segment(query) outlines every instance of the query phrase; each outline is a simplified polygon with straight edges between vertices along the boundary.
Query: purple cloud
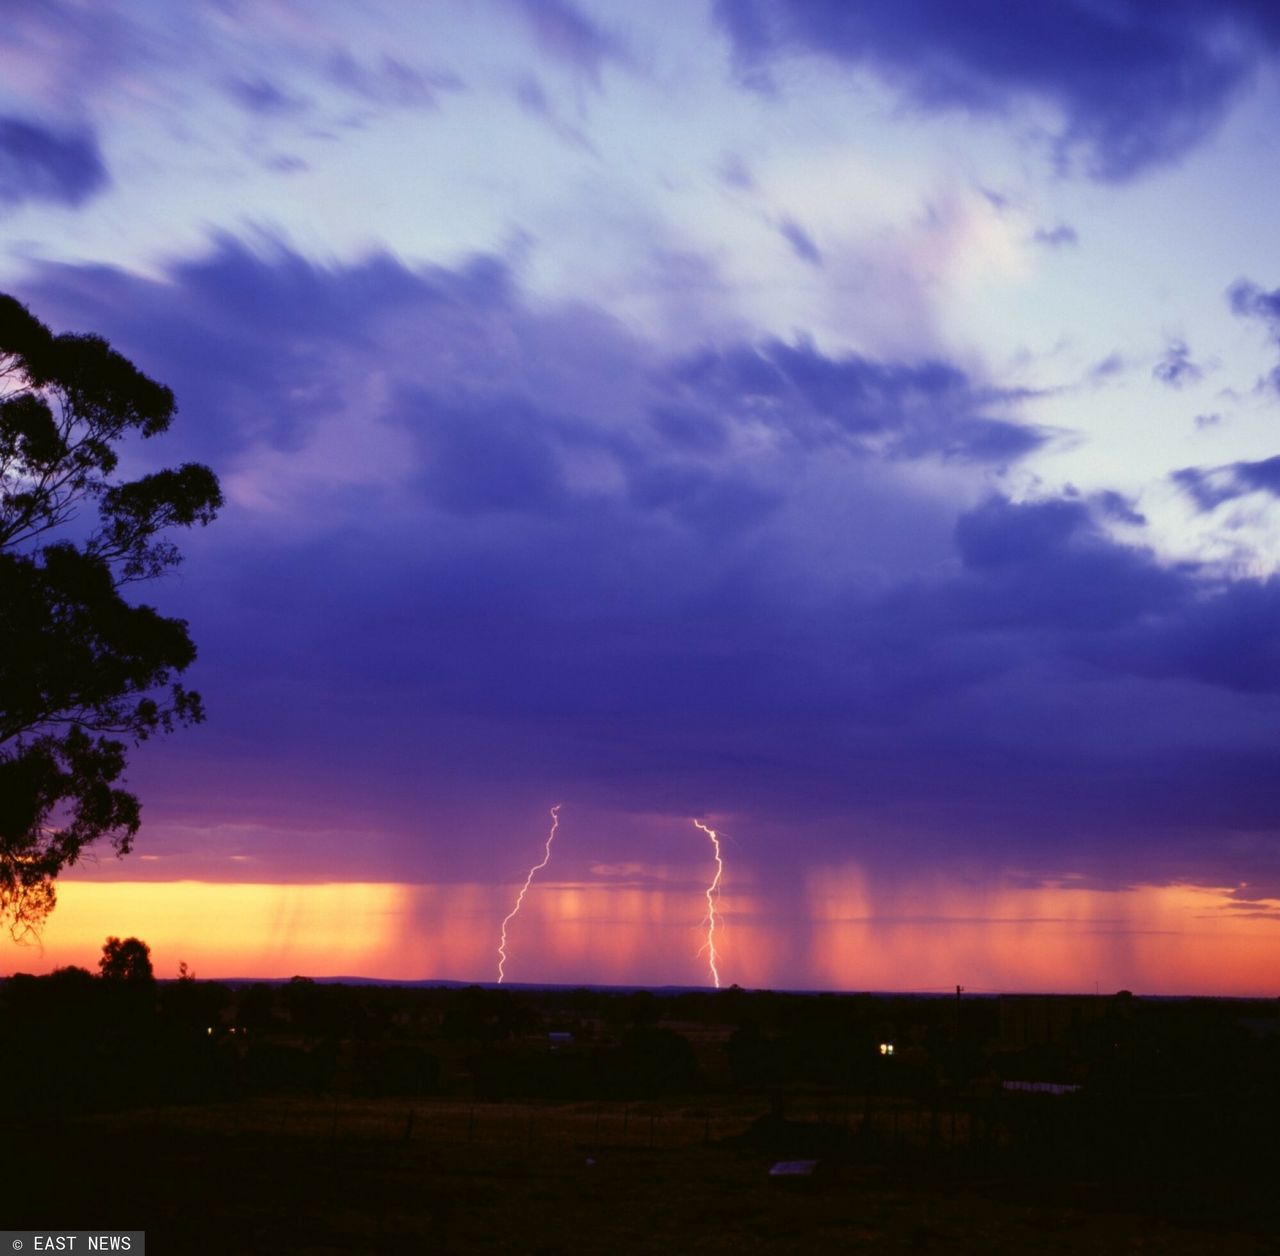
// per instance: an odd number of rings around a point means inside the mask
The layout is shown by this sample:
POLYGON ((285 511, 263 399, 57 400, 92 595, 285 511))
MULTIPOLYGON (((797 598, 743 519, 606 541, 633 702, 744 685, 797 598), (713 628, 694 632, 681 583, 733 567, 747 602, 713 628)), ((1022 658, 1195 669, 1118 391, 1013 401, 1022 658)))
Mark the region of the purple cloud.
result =
POLYGON ((792 345, 776 340, 695 353, 677 366, 670 375, 672 392, 691 405, 748 416, 808 446, 837 442, 866 453, 885 452, 894 457, 911 458, 934 454, 963 461, 1003 461, 1015 459, 1042 445, 1047 436, 1032 426, 986 413, 989 409, 1009 404, 1015 398, 975 383, 961 370, 945 362, 881 363, 850 354, 840 358, 827 357, 804 340, 792 345))
POLYGON ((1204 369, 1191 359, 1189 349, 1185 342, 1173 338, 1167 344, 1165 353, 1152 369, 1152 377, 1167 386, 1180 389, 1189 383, 1195 383, 1204 377, 1204 369))
POLYGON ((88 128, 62 132, 15 117, 0 117, 0 205, 16 206, 28 202, 44 202, 78 208, 106 189, 110 181, 96 138, 88 128))
POLYGON ((1124 357, 1118 352, 1113 352, 1092 365, 1086 373, 1086 379, 1092 383, 1098 383, 1124 372, 1128 365, 1124 357))
POLYGON ((821 253, 809 234, 797 223, 790 219, 784 219, 779 226, 780 233, 788 243, 797 257, 811 265, 821 268, 824 264, 821 253))
POLYGON ((1065 637, 1111 630, 1144 617, 1176 609, 1190 591, 1186 574, 1159 567, 1148 552, 1111 542, 1087 504, 1071 497, 1018 505, 998 496, 960 518, 956 532, 957 546, 968 574, 949 589, 956 613, 969 625, 982 628, 1050 630, 1065 637))
POLYGON ((272 81, 261 76, 249 78, 233 75, 225 84, 228 95, 249 113, 263 117, 294 114, 305 110, 307 103, 304 98, 287 91, 272 81))
POLYGON ((1042 228, 1036 229, 1032 238, 1036 243, 1055 249, 1078 244, 1078 234, 1075 228, 1068 224, 1062 223, 1050 229, 1042 228))
POLYGON ((1280 498, 1280 455, 1259 461, 1241 461, 1213 468, 1186 468, 1173 472, 1170 479, 1193 498, 1200 512, 1208 512, 1227 501, 1255 492, 1263 492, 1280 498))
POLYGON ((594 84, 599 86, 604 66, 610 61, 624 65, 630 64, 630 56, 625 46, 617 36, 601 27, 569 0, 510 0, 520 12, 537 43, 544 52, 582 72, 594 84))
POLYGON ((1280 289, 1271 292, 1267 292, 1251 281, 1240 279, 1228 291, 1228 298, 1232 309, 1237 315, 1260 318, 1275 332, 1280 336, 1280 289))
MULTIPOLYGON (((218 822, 377 832, 368 847, 315 853, 278 839, 280 871, 360 865, 361 875, 483 876, 493 852, 431 836, 484 806, 537 809, 546 794, 631 813, 727 811, 805 827, 785 858, 950 859, 1109 871, 1141 851, 1145 873, 1226 875, 1233 856, 1212 846, 1223 828, 1280 826, 1273 746, 1280 594, 1274 581, 1220 583, 1113 538, 1109 526, 1142 522, 1118 494, 1016 502, 997 495, 966 511, 922 495, 908 473, 920 458, 1013 456, 1041 438, 1011 416, 1017 404, 947 362, 887 363, 774 341, 689 347, 673 360, 591 307, 533 305, 508 267, 488 257, 454 268, 411 268, 388 256, 335 267, 228 239, 157 280, 104 268, 42 265, 20 295, 55 326, 94 327, 177 391, 182 412, 165 457, 204 456, 220 472, 231 503, 218 527, 195 539, 182 579, 158 592, 191 622, 211 721, 194 736, 139 761, 137 783, 161 823, 218 822)), ((1249 855, 1250 881, 1280 867, 1271 849, 1249 855)), ((766 874, 783 866, 766 851, 757 856, 766 874)))
POLYGON ((463 82, 451 72, 418 68, 397 57, 384 55, 375 63, 366 64, 344 49, 334 53, 325 67, 325 74, 331 82, 371 103, 388 106, 434 109, 438 107, 441 91, 460 91, 463 82))
POLYGON ((553 104, 540 82, 531 76, 525 76, 516 86, 515 93, 517 102, 526 113, 547 125, 559 138, 576 147, 594 153, 594 148, 582 130, 565 122, 553 104))
MULTIPOLYGON (((1248 280, 1240 279, 1228 291, 1228 298, 1232 311, 1239 316, 1255 318, 1263 322, 1274 340, 1280 347, 1280 289, 1268 292, 1248 280)), ((1280 393, 1280 364, 1270 372, 1266 382, 1280 393)))
POLYGON ((1067 167, 1080 155, 1087 173, 1102 180, 1121 180, 1180 157, 1215 130, 1258 62, 1274 57, 1280 45, 1280 15, 1271 7, 1244 0, 1209 5, 1205 0, 1176 0, 1163 6, 1128 0, 1105 6, 1074 0, 1014 6, 991 0, 959 6, 944 0, 879 0, 853 5, 837 0, 718 0, 716 14, 730 38, 740 77, 753 86, 767 81, 769 62, 790 51, 812 52, 879 74, 922 108, 1001 114, 1019 97, 1030 93, 1061 108, 1066 122, 1054 141, 1058 162, 1067 167))

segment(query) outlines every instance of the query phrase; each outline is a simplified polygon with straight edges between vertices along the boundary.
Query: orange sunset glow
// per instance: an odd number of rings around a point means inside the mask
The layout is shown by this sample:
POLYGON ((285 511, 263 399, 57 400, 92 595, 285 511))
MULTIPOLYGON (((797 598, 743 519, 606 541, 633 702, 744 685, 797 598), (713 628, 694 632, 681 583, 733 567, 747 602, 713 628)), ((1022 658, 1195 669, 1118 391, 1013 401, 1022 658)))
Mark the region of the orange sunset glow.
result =
MULTIPOLYGON (((1141 993, 1272 995, 1280 962, 1280 902, 1241 905, 1222 890, 1184 885, 1108 890, 1069 887, 970 889, 923 884, 872 898, 857 866, 844 865, 812 876, 802 920, 785 914, 763 894, 726 889, 719 902, 718 954, 724 985, 851 990, 945 990, 959 983, 974 991, 1085 991, 1127 988, 1141 993)), ((40 973, 68 964, 92 967, 106 935, 136 935, 150 943, 159 976, 174 976, 181 961, 205 977, 281 978, 296 974, 490 982, 496 978, 498 930, 510 889, 479 884, 120 882, 66 880, 60 884, 60 902, 38 945, 5 942, 4 970, 40 973)), ((698 916, 698 896, 650 886, 550 880, 533 890, 509 933, 509 982, 706 985, 705 924, 698 916)))

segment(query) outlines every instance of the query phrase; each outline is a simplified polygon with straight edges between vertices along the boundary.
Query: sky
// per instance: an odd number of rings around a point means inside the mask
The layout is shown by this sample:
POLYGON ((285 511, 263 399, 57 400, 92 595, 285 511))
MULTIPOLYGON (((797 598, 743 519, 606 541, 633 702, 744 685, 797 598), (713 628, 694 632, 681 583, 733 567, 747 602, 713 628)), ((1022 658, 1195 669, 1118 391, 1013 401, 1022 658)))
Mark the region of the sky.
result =
POLYGON ((190 622, 208 723, 135 751, 128 776, 145 809, 133 855, 84 859, 60 879, 60 904, 38 943, 0 943, 0 973, 93 963, 105 935, 144 937, 162 976, 338 975, 495 981, 499 930, 561 807, 554 848, 509 927, 507 981, 709 985, 706 890, 716 870, 701 819, 723 840, 715 942, 720 979, 747 987, 1280 994, 1280 12, 1266 0, 864 0, 451 0, 435 5, 317 0, 13 0, 0 27, 0 284, 56 330, 97 332, 178 395, 179 418, 163 439, 126 450, 129 472, 202 459, 220 474, 228 503, 215 525, 180 539, 185 564, 139 596, 190 622))

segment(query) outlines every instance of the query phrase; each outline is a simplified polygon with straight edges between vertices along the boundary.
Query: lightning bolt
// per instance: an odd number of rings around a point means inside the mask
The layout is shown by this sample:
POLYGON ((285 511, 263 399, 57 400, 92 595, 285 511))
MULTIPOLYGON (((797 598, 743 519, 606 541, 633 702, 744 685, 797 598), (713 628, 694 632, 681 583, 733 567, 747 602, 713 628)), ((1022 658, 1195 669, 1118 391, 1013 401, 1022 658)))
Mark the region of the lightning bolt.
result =
POLYGON ((715 905, 723 872, 723 862, 718 832, 696 819, 692 822, 711 839, 716 865, 716 872, 705 893, 708 907, 707 920, 707 937, 705 948, 708 954, 709 966, 715 988, 719 989, 721 985, 717 964, 717 953, 715 945, 716 912, 715 905))
POLYGON ((507 925, 518 913, 536 872, 545 867, 550 860, 552 844, 558 827, 561 804, 556 804, 548 811, 553 821, 545 844, 545 852, 542 861, 531 868, 517 897, 514 907, 502 922, 499 948, 498 983, 504 982, 504 968, 506 960, 507 925))

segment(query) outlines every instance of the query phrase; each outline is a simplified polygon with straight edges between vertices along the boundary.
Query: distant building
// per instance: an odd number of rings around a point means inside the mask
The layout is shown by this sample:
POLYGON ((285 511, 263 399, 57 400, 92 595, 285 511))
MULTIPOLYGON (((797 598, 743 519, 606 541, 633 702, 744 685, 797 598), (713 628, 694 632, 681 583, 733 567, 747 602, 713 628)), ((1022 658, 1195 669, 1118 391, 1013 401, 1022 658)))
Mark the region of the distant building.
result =
POLYGON ((1038 1081, 1006 1080, 1002 1082, 1002 1087, 1005 1092, 1018 1092, 1055 1095, 1064 1095, 1077 1093, 1082 1089, 1081 1085, 1038 1081))

